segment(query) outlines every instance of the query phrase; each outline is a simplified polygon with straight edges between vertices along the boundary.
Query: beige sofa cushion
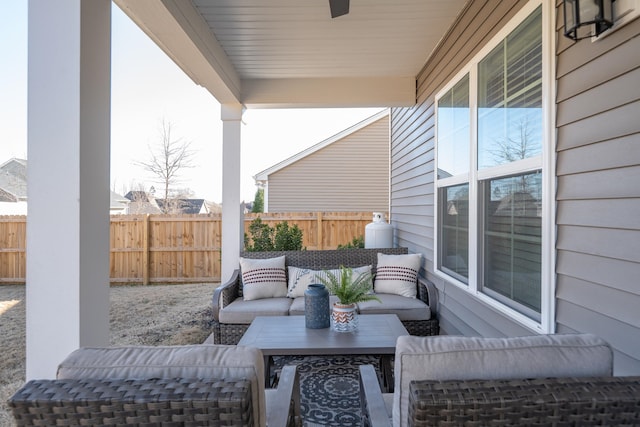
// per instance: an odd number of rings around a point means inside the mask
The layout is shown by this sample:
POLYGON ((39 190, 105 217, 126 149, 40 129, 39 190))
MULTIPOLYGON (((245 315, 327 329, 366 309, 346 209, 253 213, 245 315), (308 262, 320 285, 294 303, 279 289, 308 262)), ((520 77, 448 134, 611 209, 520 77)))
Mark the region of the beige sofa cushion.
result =
POLYGON ((600 338, 589 334, 572 334, 570 335, 544 335, 525 337, 503 338, 493 338, 442 336, 425 337, 403 336, 398 338, 395 356, 395 387, 393 411, 393 426, 406 426, 408 418, 409 385, 412 380, 522 379, 526 378, 612 376, 613 356, 610 346, 600 338))
POLYGON ((254 320, 256 316, 284 316, 288 315, 292 299, 286 297, 270 298, 246 301, 239 297, 231 303, 219 311, 219 319, 220 323, 233 324, 249 324, 254 320))
POLYGON ((382 303, 374 300, 357 303, 360 314, 396 314, 401 321, 416 321, 429 320, 431 316, 431 312, 429 306, 420 299, 391 294, 375 294, 381 299, 382 303))
POLYGON ((58 366, 57 379, 137 379, 160 378, 240 378, 250 380, 252 396, 254 416, 260 426, 266 425, 266 402, 264 394, 264 369, 262 352, 256 348, 239 346, 203 345, 169 346, 141 346, 98 348, 82 348, 73 352, 58 366))

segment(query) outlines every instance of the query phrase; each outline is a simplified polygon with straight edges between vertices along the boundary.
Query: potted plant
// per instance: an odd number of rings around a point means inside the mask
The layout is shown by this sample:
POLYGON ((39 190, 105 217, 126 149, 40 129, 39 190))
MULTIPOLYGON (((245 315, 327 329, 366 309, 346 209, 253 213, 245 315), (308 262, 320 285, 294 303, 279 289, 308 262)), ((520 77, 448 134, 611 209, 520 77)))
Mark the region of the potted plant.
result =
POLYGON ((340 302, 334 303, 331 318, 334 329, 339 332, 350 332, 357 329, 357 320, 356 303, 373 300, 382 302, 375 294, 371 293, 372 289, 372 281, 373 275, 370 273, 359 274, 354 280, 352 268, 341 266, 337 272, 325 271, 326 277, 317 277, 326 287, 331 295, 335 295, 340 302))

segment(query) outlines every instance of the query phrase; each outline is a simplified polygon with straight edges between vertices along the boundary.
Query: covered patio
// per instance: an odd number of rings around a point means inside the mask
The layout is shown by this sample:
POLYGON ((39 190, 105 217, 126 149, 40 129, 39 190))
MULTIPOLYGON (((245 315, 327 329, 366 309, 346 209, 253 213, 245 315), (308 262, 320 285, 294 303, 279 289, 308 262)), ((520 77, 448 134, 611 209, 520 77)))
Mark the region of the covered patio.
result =
POLYGON ((262 2, 119 0, 101 0, 78 2, 54 2, 31 0, 29 7, 29 121, 28 138, 30 203, 28 233, 27 358, 27 378, 54 378, 58 362, 77 347, 108 344, 108 209, 110 122, 110 7, 119 7, 139 26, 198 84, 204 86, 221 105, 221 117, 210 120, 223 120, 223 281, 237 268, 242 241, 239 174, 242 112, 247 108, 338 107, 382 107, 413 106, 416 101, 416 78, 429 52, 436 47, 464 6, 463 0, 351 2, 350 14, 332 19, 327 1, 304 2, 284 0, 266 5, 262 2), (60 193, 59 182, 65 185, 65 197, 54 201, 66 215, 53 227, 46 206, 54 202, 51 195, 60 193), (54 241, 60 250, 50 253, 54 241))
POLYGON ((240 176, 242 116, 246 108, 390 107, 390 220, 396 229, 394 244, 424 255, 420 275, 434 282, 438 296, 437 313, 443 334, 494 337, 565 333, 593 333, 613 347, 615 374, 640 374, 639 243, 640 111, 640 36, 640 6, 635 0, 613 2, 612 28, 588 41, 565 38, 563 1, 484 2, 477 0, 351 0, 349 13, 332 19, 327 0, 280 0, 266 4, 259 0, 115 0, 67 1, 29 0, 28 104, 29 210, 27 237, 27 378, 54 378, 58 362, 78 347, 108 345, 108 235, 110 124, 110 7, 119 7, 197 84, 205 87, 220 104, 223 127, 223 190, 222 281, 226 281, 237 266, 241 247, 240 176), (454 161, 460 147, 447 153, 446 130, 438 120, 439 108, 465 107, 463 148, 471 153, 462 169, 454 161), (521 151, 495 150, 514 138, 500 128, 519 128, 521 151), (528 128, 523 111, 535 119, 535 146, 531 151, 528 128), (484 105, 487 117, 496 110, 498 118, 483 128, 478 109, 484 105), (65 215, 54 220, 47 207, 55 204, 65 215), (457 221, 463 212, 465 223, 444 223, 442 217, 457 221), (535 189, 522 199, 522 186, 535 189), (446 240, 447 231, 464 238, 446 240), (480 148, 483 136, 490 148, 480 148), (509 220, 510 230, 499 228, 509 220))

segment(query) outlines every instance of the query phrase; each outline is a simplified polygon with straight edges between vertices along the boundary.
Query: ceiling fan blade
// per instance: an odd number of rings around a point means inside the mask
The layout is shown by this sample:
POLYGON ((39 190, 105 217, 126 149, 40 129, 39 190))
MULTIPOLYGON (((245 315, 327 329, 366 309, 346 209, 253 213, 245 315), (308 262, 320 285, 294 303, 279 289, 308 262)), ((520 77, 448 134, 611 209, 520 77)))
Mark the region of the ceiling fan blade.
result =
POLYGON ((329 0, 331 15, 332 19, 349 13, 349 0, 329 0))

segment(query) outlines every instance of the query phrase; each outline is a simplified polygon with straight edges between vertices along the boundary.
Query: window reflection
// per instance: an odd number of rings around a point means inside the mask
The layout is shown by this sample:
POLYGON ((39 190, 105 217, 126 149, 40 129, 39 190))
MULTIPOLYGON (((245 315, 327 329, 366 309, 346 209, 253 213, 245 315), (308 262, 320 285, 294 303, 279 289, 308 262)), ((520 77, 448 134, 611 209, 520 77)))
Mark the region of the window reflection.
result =
POLYGON ((485 204, 484 209, 484 245, 485 249, 484 266, 484 288, 493 291, 530 309, 536 313, 540 313, 541 252, 542 223, 541 210, 541 172, 490 180, 482 183, 485 204))
POLYGON ((460 185, 441 189, 442 199, 442 224, 440 232, 442 245, 440 257, 441 267, 465 283, 467 283, 468 277, 468 262, 469 188, 468 184, 460 185))
POLYGON ((479 63, 478 74, 478 168, 482 169, 536 156, 541 154, 542 146, 542 66, 541 11, 538 10, 496 47, 479 63))
POLYGON ((438 100, 438 178, 444 178, 469 172, 469 144, 470 132, 469 95, 469 79, 467 75, 438 100))

